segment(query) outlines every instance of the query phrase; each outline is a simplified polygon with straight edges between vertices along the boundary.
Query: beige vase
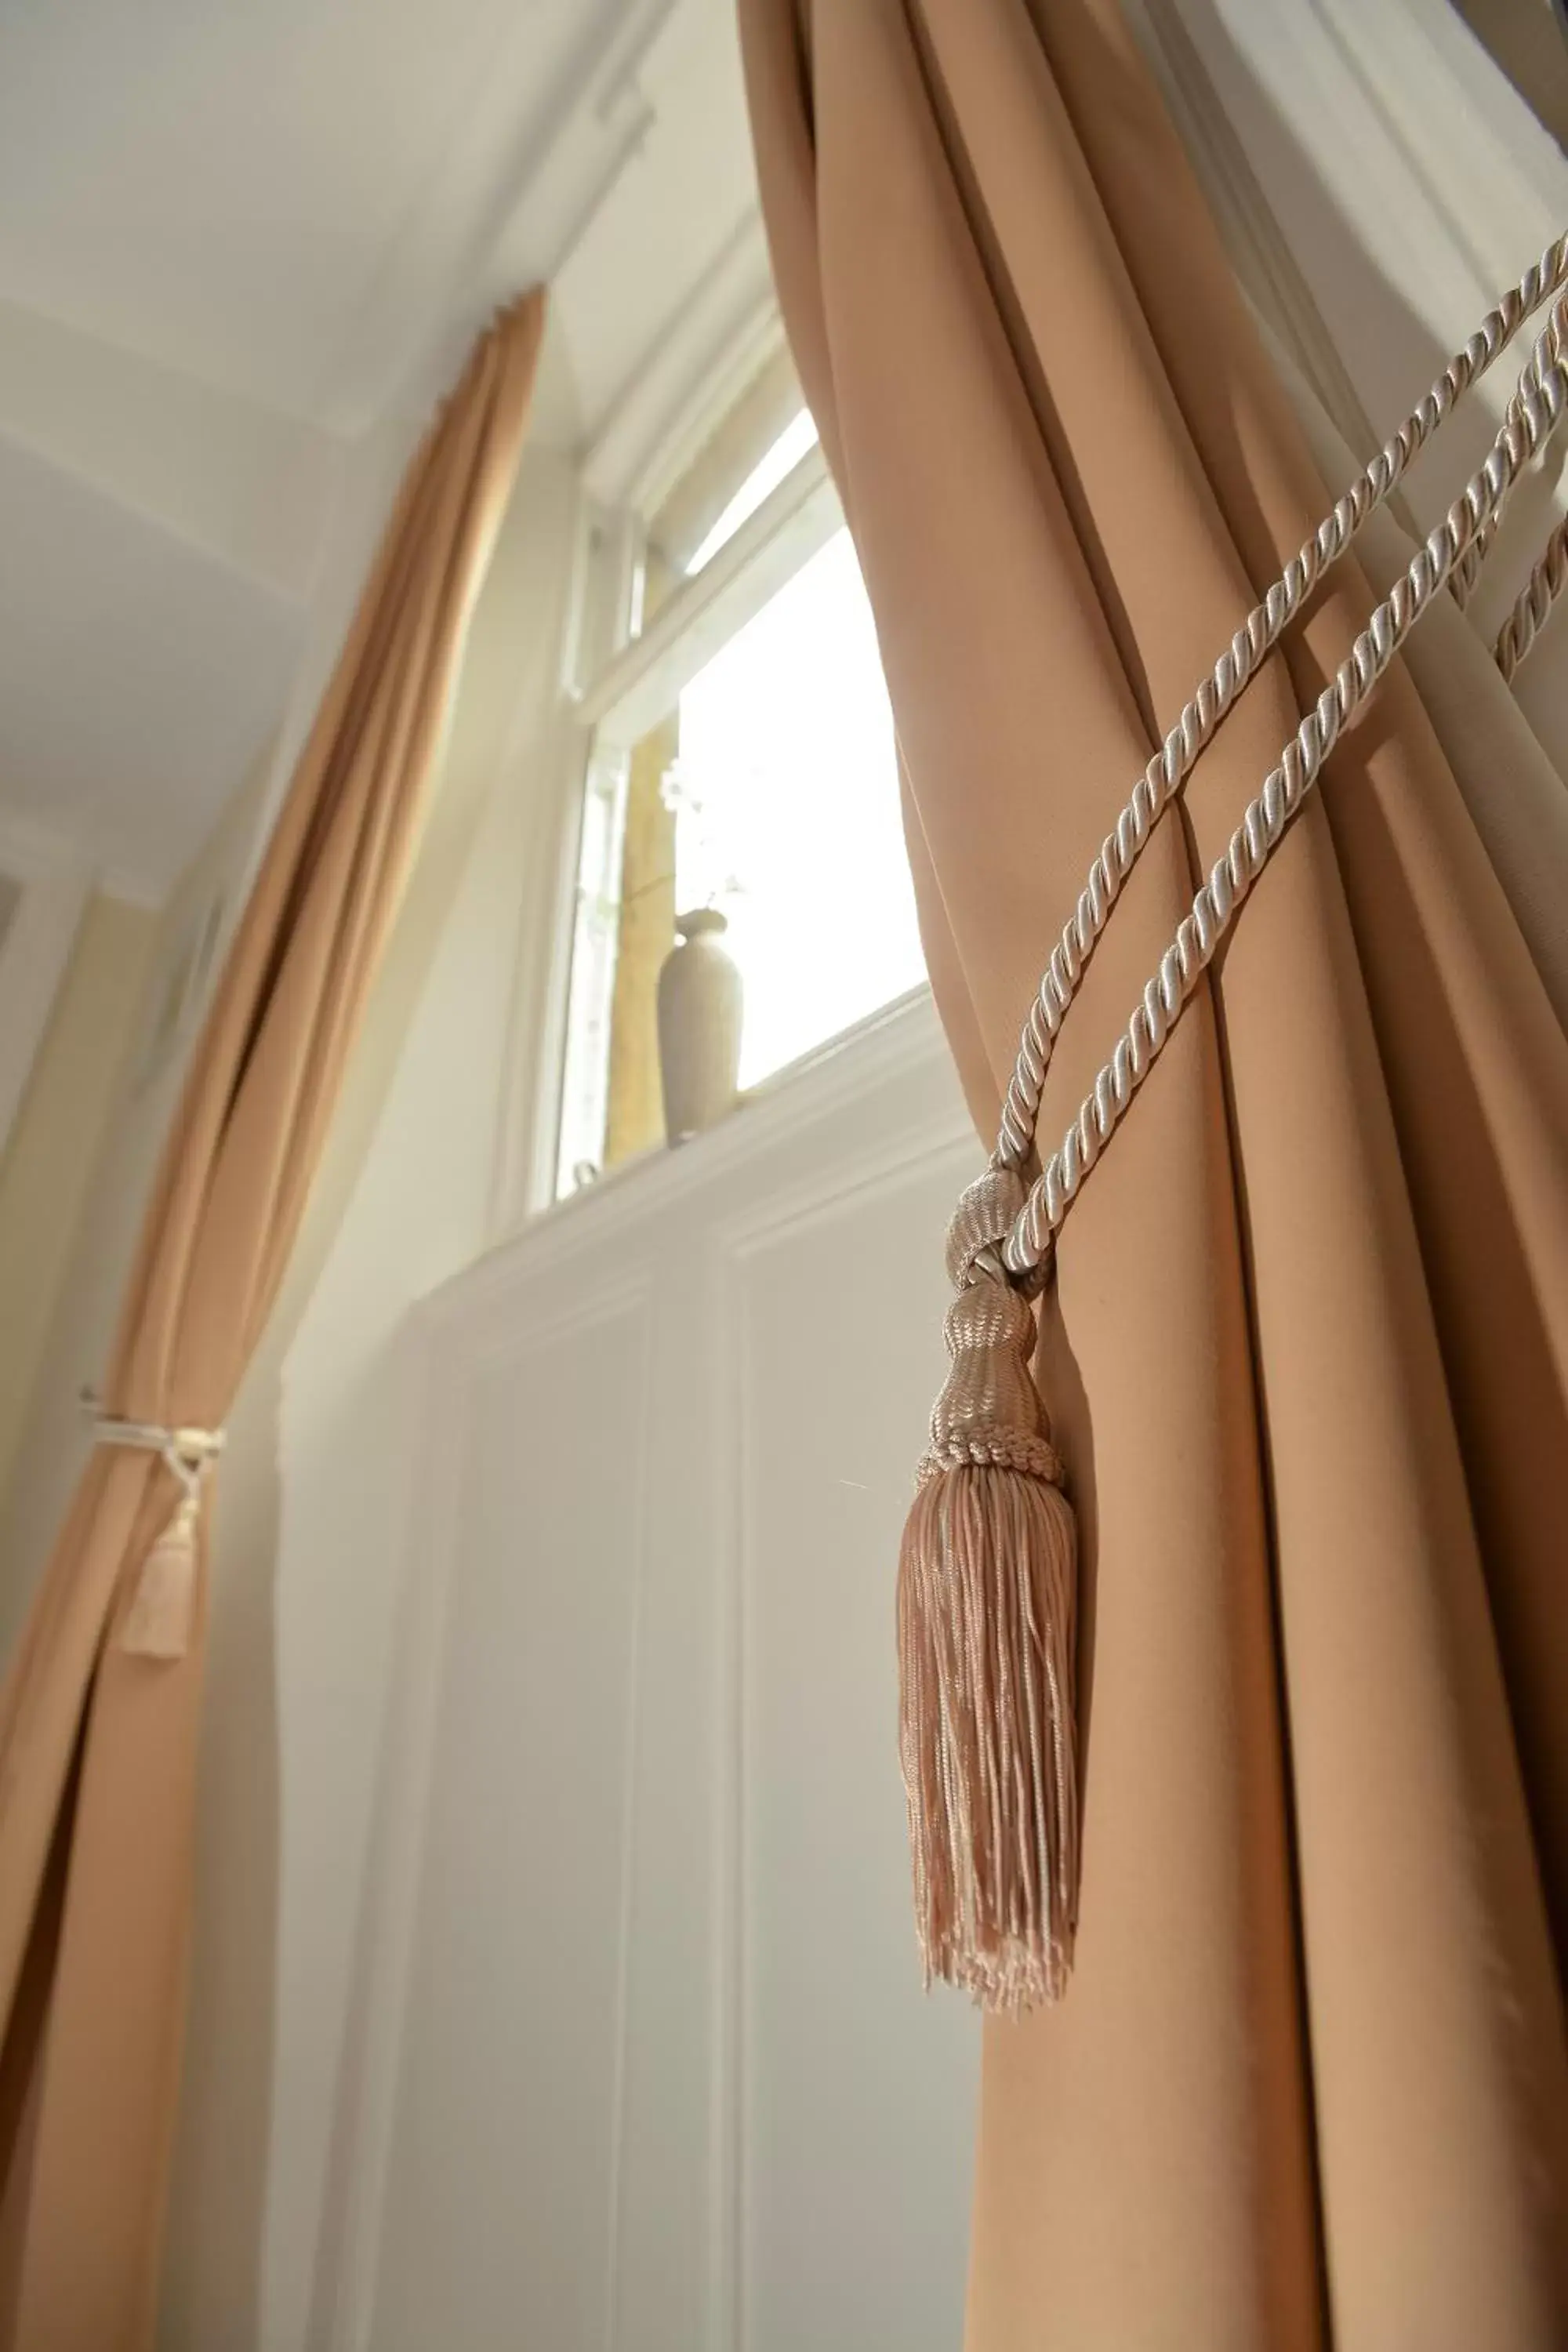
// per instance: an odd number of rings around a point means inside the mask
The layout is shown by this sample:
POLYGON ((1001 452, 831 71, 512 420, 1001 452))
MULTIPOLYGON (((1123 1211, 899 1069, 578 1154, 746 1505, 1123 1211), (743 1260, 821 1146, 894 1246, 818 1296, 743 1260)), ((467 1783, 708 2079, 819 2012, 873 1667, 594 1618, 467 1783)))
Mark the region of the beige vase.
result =
POLYGON ((658 983, 658 1024, 667 1137, 670 1145, 680 1143, 724 1118, 737 1102, 743 994, 741 972, 721 942, 728 922, 717 909, 703 908, 676 917, 679 942, 663 963, 658 983))

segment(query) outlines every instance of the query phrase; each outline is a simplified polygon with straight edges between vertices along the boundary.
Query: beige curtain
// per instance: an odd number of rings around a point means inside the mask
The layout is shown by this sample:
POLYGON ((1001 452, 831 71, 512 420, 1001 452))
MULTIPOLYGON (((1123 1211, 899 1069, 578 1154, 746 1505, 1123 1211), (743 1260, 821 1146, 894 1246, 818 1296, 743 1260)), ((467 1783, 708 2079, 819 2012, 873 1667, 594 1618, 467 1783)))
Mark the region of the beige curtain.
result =
MULTIPOLYGON (((167 2162, 177 2094, 205 1607, 204 1538, 189 1652, 174 1661, 129 1654, 117 1641, 141 1564, 175 1505, 176 1483, 154 1455, 100 1448, 91 1457, 56 1544, 0 1701, 0 2343, 28 2352, 130 2352, 152 2340, 167 2162)), ((148 1423, 219 1424, 229 1408, 287 1265, 349 1049, 408 864, 458 672, 467 624, 517 471, 543 321, 542 295, 521 299, 486 332, 409 469, 342 656, 273 833, 198 1044, 142 1234, 104 1394, 109 1411, 148 1423)))
MULTIPOLYGON (((1040 1367, 1086 1535, 1084 1875, 1076 1976, 1060 2009, 986 2028, 968 2336, 972 2352, 1543 2351, 1568 2342, 1568 2074, 1557 1958, 1568 1924, 1568 1055, 1563 1020, 1487 841, 1529 839, 1535 905, 1568 908, 1563 792, 1471 639, 1464 695, 1429 711, 1406 668, 1391 676, 1242 915, 1219 966, 1067 1222, 1040 1367), (1508 799, 1514 817, 1488 829, 1470 812, 1508 799)), ((1095 850, 1156 742, 1254 601, 1331 500, 1235 289, 1173 131, 1111 0, 741 0, 766 221, 795 352, 844 498, 876 612, 907 775, 910 835, 937 1001, 987 1141, 1025 1008, 1095 850)), ((1349 564, 1219 735, 1121 900, 1056 1053, 1042 1131, 1057 1141, 1201 877, 1369 606, 1349 564)))

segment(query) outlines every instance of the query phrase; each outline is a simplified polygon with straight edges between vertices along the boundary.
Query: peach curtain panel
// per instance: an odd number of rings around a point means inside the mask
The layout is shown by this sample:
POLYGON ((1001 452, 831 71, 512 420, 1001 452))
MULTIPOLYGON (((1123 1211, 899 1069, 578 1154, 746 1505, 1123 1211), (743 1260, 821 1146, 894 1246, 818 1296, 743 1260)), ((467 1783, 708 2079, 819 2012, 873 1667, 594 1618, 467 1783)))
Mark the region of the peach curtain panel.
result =
MULTIPOLYGON (((167 2162, 177 2096, 206 1601, 205 1537, 199 1544, 192 1637, 182 1657, 132 1655, 120 1642, 140 1568, 179 1497, 174 1479, 154 1454, 99 1447, 82 1475, 0 1697, 0 2343, 26 2352, 131 2352, 152 2342, 167 2162)), ((229 1409, 282 1278, 352 1044, 412 855, 460 662, 466 627, 517 472, 545 311, 538 291, 507 310, 483 336, 408 470, 340 661, 271 836, 198 1043, 142 1230, 104 1392, 107 1410, 131 1420, 216 1425, 229 1409)))
MULTIPOLYGON (((968 2328, 969 2352, 1544 2352, 1568 2342, 1568 2074, 1558 1960, 1568 1928, 1568 1013, 1489 855, 1472 807, 1508 800, 1535 846, 1527 888, 1568 921, 1563 792, 1474 636, 1453 616, 1448 707, 1439 715, 1398 664, 1291 834, 1062 1233, 1038 1370, 1085 1535, 1083 1883, 1076 1972, 1061 2007, 985 2025, 968 2328)), ((987 1145, 1032 990, 1095 851, 1163 731, 1331 499, 1235 286, 1169 120, 1110 0, 740 0, 764 211, 791 342, 846 505, 877 617, 907 779, 908 831, 937 1001, 987 1145)), ((1056 1050, 1041 1132, 1057 1141, 1232 825, 1370 609, 1364 580, 1345 563, 1218 736, 1124 892, 1056 1050)))

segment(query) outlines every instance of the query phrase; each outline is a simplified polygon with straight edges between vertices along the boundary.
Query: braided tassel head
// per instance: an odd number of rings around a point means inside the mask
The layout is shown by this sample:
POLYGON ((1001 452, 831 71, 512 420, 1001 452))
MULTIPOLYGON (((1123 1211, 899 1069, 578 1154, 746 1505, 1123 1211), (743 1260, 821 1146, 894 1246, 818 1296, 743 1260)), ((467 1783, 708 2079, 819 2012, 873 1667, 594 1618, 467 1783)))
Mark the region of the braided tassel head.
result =
POLYGON ((910 1820, 917 1923, 926 1975, 965 1987, 984 2007, 1013 2012, 1060 1997, 1070 1966, 1077 1909, 1079 1857, 1074 1669, 1077 1566, 1075 1525, 1031 1370, 1035 1317, 1004 1276, 997 1249, 1024 1202, 1022 1180, 1006 1167, 994 1168, 964 1192, 948 1234, 948 1269, 957 1292, 945 1321, 951 1368, 937 1405, 900 1552, 898 1607, 900 1682, 900 1750, 910 1820))

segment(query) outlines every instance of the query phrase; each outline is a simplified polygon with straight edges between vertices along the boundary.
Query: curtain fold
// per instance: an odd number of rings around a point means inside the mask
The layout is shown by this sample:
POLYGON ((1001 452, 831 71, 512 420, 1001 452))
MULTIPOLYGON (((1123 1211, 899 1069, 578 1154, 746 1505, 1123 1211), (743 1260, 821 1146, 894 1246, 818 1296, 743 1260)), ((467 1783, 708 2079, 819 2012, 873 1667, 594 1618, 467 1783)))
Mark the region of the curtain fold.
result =
MULTIPOLYGON (((174 1478, 155 1455, 101 1447, 93 1452, 60 1530, 0 1696, 0 2341, 33 2352, 131 2352, 153 2340, 166 2175, 178 2087, 206 1594, 205 1530, 199 1530, 193 1633, 184 1655, 163 1660, 127 1653, 119 1641, 141 1566, 178 1498, 174 1478)), ((517 472, 542 331, 545 300, 536 290, 502 313, 482 338, 408 469, 344 646, 263 857, 198 1041, 142 1230, 103 1397, 108 1412, 162 1425, 222 1423, 276 1297, 302 1213, 341 1078, 411 856, 460 664, 465 632, 517 472)))
MULTIPOLYGON (((1568 2077, 1558 1958, 1568 1927, 1568 1049, 1537 910, 1568 906, 1564 782, 1541 761, 1494 671, 1476 661, 1466 695, 1463 790, 1410 665, 1397 664, 1262 880, 1188 1016, 1067 1221, 1043 1317, 1040 1373, 1085 1538, 1083 1876, 1077 1972, 1059 2010, 985 2026, 968 2336, 973 2352, 1148 2349, 1542 2352, 1568 2339, 1568 2077), (1521 924, 1466 800, 1517 787, 1540 803, 1530 907, 1521 924)), ((1332 498, 1236 288, 1175 135, 1111 0, 740 0, 763 202, 787 327, 867 575, 900 740, 911 856, 937 1003, 986 1142, 1038 974, 1100 841, 1162 733, 1332 498)), ((1055 1051, 1041 1126, 1054 1145, 1239 814, 1372 604, 1353 559, 1341 565, 1204 757, 1122 895, 1055 1051)))

